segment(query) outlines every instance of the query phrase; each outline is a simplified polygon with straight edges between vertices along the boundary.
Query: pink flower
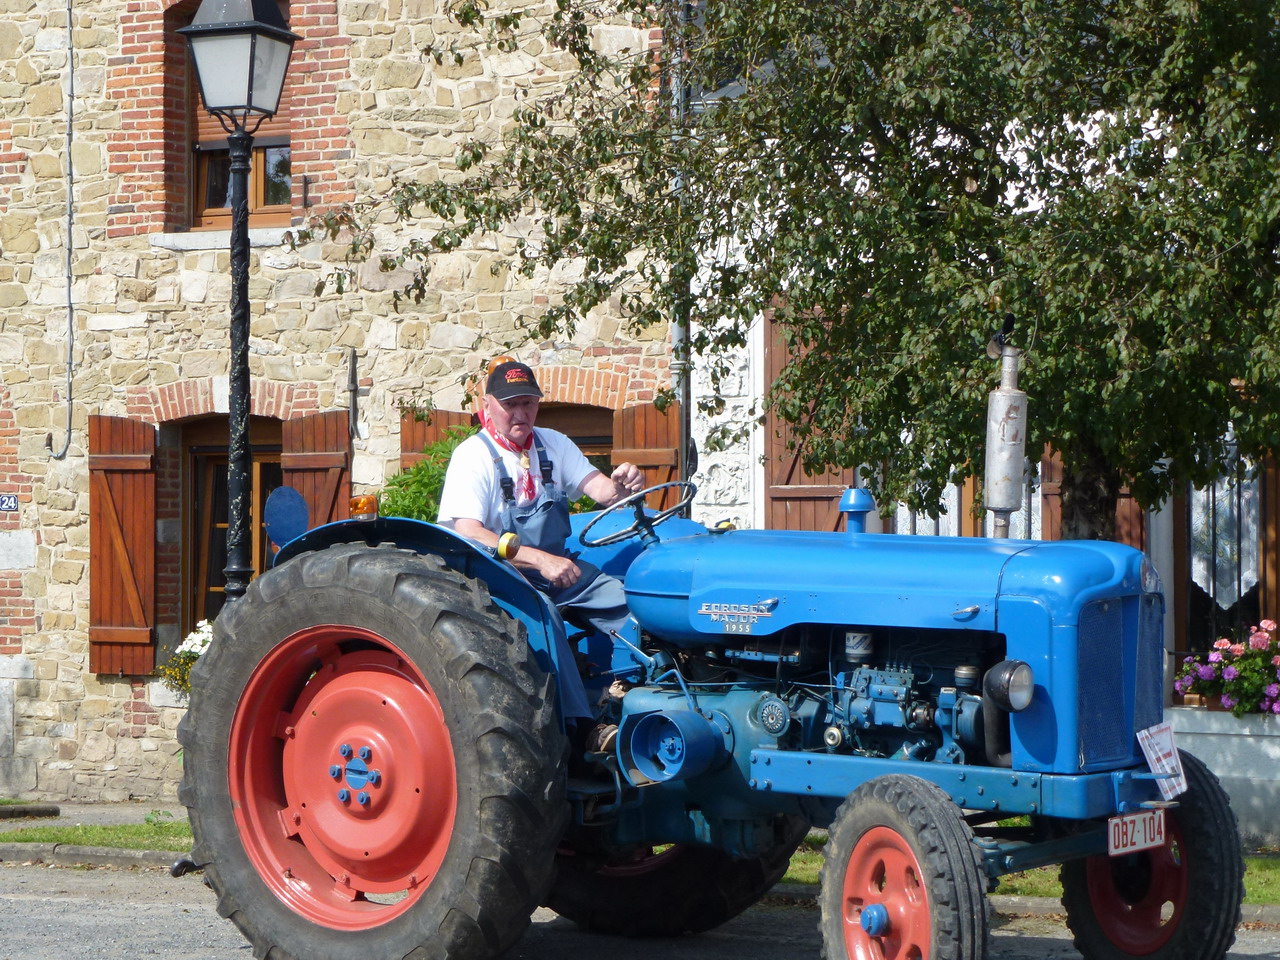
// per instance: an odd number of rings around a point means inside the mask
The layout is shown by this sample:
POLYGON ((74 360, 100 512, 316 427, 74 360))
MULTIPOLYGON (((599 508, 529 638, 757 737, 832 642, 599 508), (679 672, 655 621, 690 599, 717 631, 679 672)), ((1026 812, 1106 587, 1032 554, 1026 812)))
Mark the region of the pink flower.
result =
POLYGON ((1272 658, 1272 665, 1280 668, 1280 655, 1277 655, 1272 658))
POLYGON ((1226 638, 1221 638, 1213 643, 1213 647, 1218 650, 1228 649, 1231 645, 1231 641, 1226 638))
POLYGON ((1246 649, 1244 643, 1238 643, 1234 644, 1231 644, 1229 648, 1231 654, 1236 657, 1242 656, 1246 649))
POLYGON ((1269 648, 1271 640, 1270 635, 1264 632, 1256 632, 1251 635, 1248 642, 1250 649, 1258 651, 1263 651, 1269 648))
POLYGON ((1277 630, 1277 625, 1276 621, 1269 619, 1265 619, 1261 621, 1260 625, 1263 630, 1271 632, 1277 630))
POLYGON ((1215 663, 1222 662, 1223 656, 1220 651, 1214 651, 1208 654, 1208 662, 1215 663))

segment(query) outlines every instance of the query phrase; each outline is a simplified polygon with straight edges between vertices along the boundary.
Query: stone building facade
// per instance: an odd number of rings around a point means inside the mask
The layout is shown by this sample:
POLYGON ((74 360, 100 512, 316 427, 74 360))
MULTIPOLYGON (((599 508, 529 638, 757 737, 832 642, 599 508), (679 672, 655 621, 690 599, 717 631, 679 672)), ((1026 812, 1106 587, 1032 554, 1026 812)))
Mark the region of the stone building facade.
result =
MULTIPOLYGON (((173 798, 182 761, 174 733, 183 708, 150 672, 199 617, 216 586, 219 477, 226 444, 229 258, 217 192, 221 146, 200 118, 178 28, 190 21, 198 0, 0 0, 0 795, 58 799, 173 798)), ((464 411, 464 381, 477 364, 555 296, 557 276, 522 279, 504 267, 513 240, 491 237, 437 260, 425 301, 396 310, 391 294, 404 277, 363 268, 354 287, 317 293, 319 282, 343 264, 343 246, 319 241, 294 249, 284 233, 312 213, 385 190, 393 179, 450 177, 456 148, 467 135, 495 136, 514 111, 518 90, 551 90, 570 66, 559 53, 531 41, 515 53, 472 53, 439 66, 421 51, 459 36, 439 0, 291 0, 282 3, 298 42, 286 87, 284 118, 259 139, 267 153, 255 158, 250 351, 255 477, 266 486, 319 469, 313 493, 377 490, 403 461, 408 408, 464 411)), ((619 320, 603 312, 573 340, 527 344, 518 354, 541 369, 549 407, 605 425, 646 408, 670 379, 667 331, 623 340, 619 320)), ((339 516, 344 506, 335 494, 321 508, 339 516)), ((390 244, 396 228, 387 224, 379 242, 390 244)))

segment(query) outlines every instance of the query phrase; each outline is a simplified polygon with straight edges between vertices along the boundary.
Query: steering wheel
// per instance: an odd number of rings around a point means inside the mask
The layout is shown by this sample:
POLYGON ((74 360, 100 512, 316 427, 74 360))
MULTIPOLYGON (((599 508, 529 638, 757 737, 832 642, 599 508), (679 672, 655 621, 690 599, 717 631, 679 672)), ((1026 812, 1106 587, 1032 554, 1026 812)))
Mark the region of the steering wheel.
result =
POLYGON ((610 545, 638 535, 647 543, 658 540, 652 529, 681 511, 691 502, 697 491, 695 484, 685 481, 673 481, 648 487, 619 500, 603 510, 583 528, 579 536, 580 545, 588 548, 610 545), (631 524, 625 528, 592 540, 588 540, 588 532, 604 518, 629 507, 634 508, 634 518, 631 524), (650 494, 674 487, 683 488, 683 494, 677 503, 651 517, 645 513, 645 498, 650 494))

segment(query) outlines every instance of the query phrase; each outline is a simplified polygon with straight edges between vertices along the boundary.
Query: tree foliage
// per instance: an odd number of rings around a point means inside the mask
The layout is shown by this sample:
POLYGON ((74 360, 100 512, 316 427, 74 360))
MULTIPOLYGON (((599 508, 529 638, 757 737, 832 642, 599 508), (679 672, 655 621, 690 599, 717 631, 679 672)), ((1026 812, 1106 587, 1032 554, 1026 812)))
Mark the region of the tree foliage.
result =
MULTIPOLYGON (((523 228, 518 266, 528 273, 572 259, 582 266, 581 278, 531 324, 539 337, 570 328, 596 305, 612 300, 638 328, 693 314, 692 350, 715 377, 744 348, 750 326, 771 308, 791 358, 767 399, 795 429, 808 467, 874 465, 867 478, 879 497, 935 510, 944 484, 980 469, 986 395, 998 375, 983 346, 1008 313, 1017 320, 1014 342, 1026 351, 1022 384, 1031 396, 1029 451, 1051 443, 1064 457, 1064 525, 1074 534, 1109 533, 1120 484, 1149 506, 1186 481, 1206 482, 1227 464, 1227 424, 1242 452, 1255 457, 1280 446, 1280 351, 1276 287, 1280 213, 1280 2, 1268 0, 994 0, 966 5, 949 0, 708 0, 693 7, 636 0, 562 0, 540 13, 488 10, 468 0, 454 14, 508 50, 535 34, 569 51, 581 68, 565 91, 527 98, 500 143, 469 143, 458 155, 463 174, 450 182, 402 183, 387 200, 403 219, 437 224, 431 238, 410 243, 386 263, 421 267, 410 296, 426 289, 431 251, 455 248, 479 232, 523 228), (660 43, 600 53, 600 24, 660 29, 660 43)), ((361 243, 361 216, 342 221, 361 243)))

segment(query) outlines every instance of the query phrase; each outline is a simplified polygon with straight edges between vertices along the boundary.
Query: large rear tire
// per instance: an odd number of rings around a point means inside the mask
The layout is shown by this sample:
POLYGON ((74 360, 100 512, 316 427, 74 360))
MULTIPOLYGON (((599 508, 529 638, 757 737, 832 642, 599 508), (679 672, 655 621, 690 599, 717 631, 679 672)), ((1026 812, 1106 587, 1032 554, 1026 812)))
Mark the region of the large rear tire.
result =
POLYGON ((1076 948, 1086 960, 1222 960, 1233 942, 1242 911, 1244 863, 1235 817, 1226 794, 1215 776, 1194 755, 1180 754, 1189 787, 1166 816, 1167 841, 1163 847, 1119 857, 1097 856, 1065 863, 1061 868, 1062 900, 1076 948))
POLYGON ((779 817, 773 841, 760 855, 737 859, 715 848, 681 844, 663 848, 646 846, 610 851, 591 851, 587 842, 575 844, 571 835, 557 856, 558 876, 545 904, 588 931, 635 937, 664 937, 703 932, 725 923, 759 901, 786 872, 792 853, 807 833, 809 824, 801 817, 779 817))
POLYGON ((938 786, 915 777, 888 774, 861 785, 842 803, 830 830, 821 879, 821 926, 826 960, 972 960, 986 956, 987 924, 984 877, 979 851, 959 809, 938 786))
POLYGON ((552 879, 555 849, 567 815, 562 772, 565 743, 556 718, 553 680, 538 666, 518 625, 491 602, 486 589, 433 558, 389 547, 344 544, 297 558, 257 579, 216 621, 214 642, 195 670, 190 710, 180 729, 186 767, 182 791, 195 838, 193 854, 217 895, 219 913, 232 919, 252 944, 255 956, 281 960, 479 960, 496 956, 517 940, 552 879))

